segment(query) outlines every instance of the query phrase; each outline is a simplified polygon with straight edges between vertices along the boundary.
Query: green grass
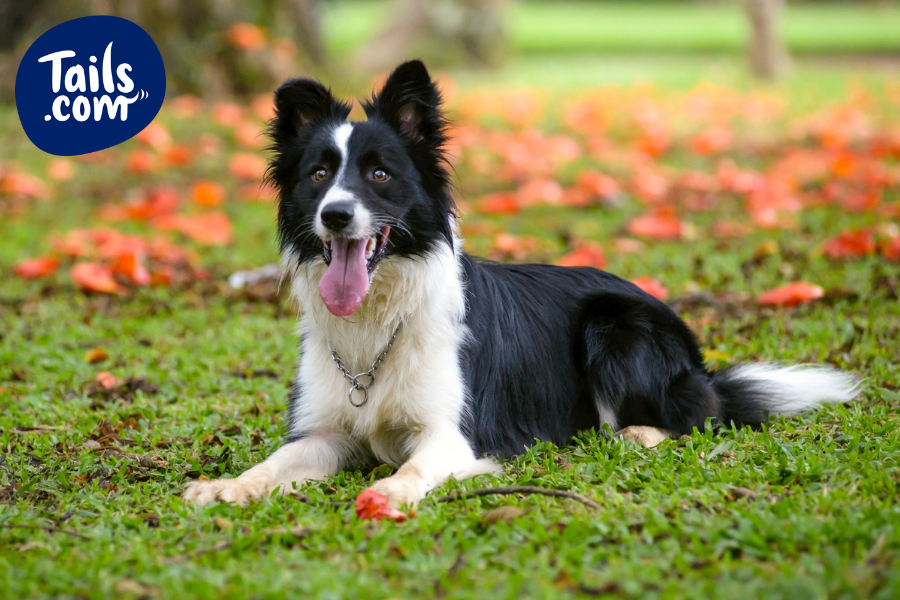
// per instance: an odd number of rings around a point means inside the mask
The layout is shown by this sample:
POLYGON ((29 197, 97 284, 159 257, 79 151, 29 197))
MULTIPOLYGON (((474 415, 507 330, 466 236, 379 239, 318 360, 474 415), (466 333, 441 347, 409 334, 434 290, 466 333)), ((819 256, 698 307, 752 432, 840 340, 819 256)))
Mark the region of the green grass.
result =
MULTIPOLYGON (((8 283, 2 287, 0 358, 0 444, 3 460, 0 490, 17 490, 0 504, 0 524, 50 525, 80 533, 89 539, 25 529, 0 530, 0 594, 4 597, 104 597, 129 588, 158 597, 277 597, 308 593, 317 597, 431 597, 441 590, 456 598, 537 598, 574 595, 580 588, 608 590, 610 597, 803 598, 893 598, 900 590, 900 533, 896 528, 900 449, 897 363, 898 303, 872 284, 885 267, 876 259, 834 267, 822 260, 789 259, 814 239, 838 229, 836 215, 825 210, 805 218, 801 235, 777 235, 783 251, 758 267, 752 283, 744 282, 741 267, 766 234, 711 255, 712 242, 654 245, 643 257, 616 258, 609 269, 627 276, 659 272, 678 295, 686 281, 703 281, 713 291, 759 291, 780 282, 785 268, 795 268, 797 276, 861 294, 790 311, 743 310, 698 329, 703 345, 739 359, 760 357, 790 361, 834 361, 868 377, 867 391, 857 404, 828 408, 807 418, 772 421, 762 433, 745 430, 700 434, 647 451, 585 432, 570 449, 541 443, 507 466, 503 476, 445 485, 434 494, 490 485, 533 485, 572 490, 596 500, 604 508, 596 513, 570 502, 541 498, 491 498, 439 505, 427 498, 407 524, 368 524, 356 520, 351 510, 309 506, 282 497, 244 508, 221 505, 198 509, 177 499, 186 474, 236 475, 278 447, 287 384, 295 358, 294 317, 267 302, 249 302, 213 288, 183 293, 145 292, 132 299, 87 298, 56 285, 8 283), (123 430, 126 451, 158 455, 169 463, 165 469, 144 469, 125 459, 97 457, 83 442, 102 419, 117 424, 138 413, 138 430, 123 430), (161 387, 158 395, 139 394, 131 403, 95 403, 83 389, 101 367, 122 376, 142 377, 161 387), (527 511, 511 522, 485 526, 480 520, 487 509, 510 504, 527 511), (84 362, 87 348, 105 347, 111 359, 99 367, 84 362), (278 377, 240 379, 232 371, 273 370, 278 377), (729 494, 734 485, 760 493, 757 500, 738 499, 729 494), (52 433, 15 433, 39 425, 63 426, 52 433), (223 445, 210 445, 207 436, 216 435, 223 445), (282 531, 302 527, 301 536, 282 531)), ((303 488, 313 500, 351 499, 376 477, 372 473, 351 472, 303 488)), ((591 211, 554 215, 555 225, 580 227, 582 232, 618 226, 626 212, 604 215, 591 211)), ((0 234, 6 238, 14 227, 30 230, 34 241, 56 218, 48 211, 24 222, 4 222, 0 234)), ((513 232, 546 232, 549 215, 536 211, 511 222, 513 232)), ((241 207, 240 218, 261 224, 270 218, 262 207, 241 207)))
MULTIPOLYGON (((557 53, 660 53, 677 52, 734 54, 744 51, 747 28, 746 20, 741 2, 699 2, 667 3, 638 1, 626 2, 539 2, 514 2, 509 8, 509 36, 514 53, 534 54, 557 53)), ((896 53, 900 48, 900 5, 894 2, 792 3, 785 9, 782 33, 789 50, 796 53, 896 53)), ((325 4, 323 14, 326 45, 338 54, 345 54, 376 33, 380 25, 388 21, 395 4, 388 1, 342 1, 325 4)))
MULTIPOLYGON (((0 279, 0 500, 0 598, 198 597, 432 598, 549 598, 553 597, 774 599, 893 598, 900 596, 900 435, 896 426, 900 409, 900 304, 897 300, 897 266, 875 257, 832 263, 811 250, 844 228, 883 225, 884 218, 823 208, 803 212, 796 231, 757 232, 742 240, 714 240, 708 233, 721 212, 689 214, 699 238, 684 242, 650 242, 640 255, 609 253, 608 270, 629 278, 649 274, 662 278, 676 300, 698 289, 733 300, 735 308, 695 306, 681 310, 703 344, 728 362, 757 359, 835 363, 868 379, 860 400, 800 418, 771 420, 761 431, 721 430, 666 442, 651 451, 585 431, 567 448, 539 442, 522 456, 505 464, 503 476, 448 483, 420 504, 415 517, 402 524, 360 522, 349 508, 303 504, 292 498, 272 498, 243 509, 223 504, 200 508, 182 503, 178 495, 191 476, 234 476, 268 456, 280 443, 287 386, 297 359, 294 310, 285 298, 253 298, 228 290, 222 282, 230 271, 276 260, 271 206, 231 203, 225 208, 237 225, 235 246, 201 251, 212 280, 179 290, 144 290, 123 298, 89 297, 73 289, 63 273, 47 282, 0 279), (602 505, 596 513, 574 502, 536 496, 488 497, 438 505, 433 499, 460 489, 504 485, 532 485, 576 491, 602 505), (794 309, 760 309, 746 299, 793 278, 814 281, 830 291, 823 301, 794 309), (84 443, 102 421, 133 426, 120 432, 120 448, 167 460, 164 468, 143 467, 128 458, 100 457, 84 443), (85 388, 101 370, 146 380, 160 389, 125 401, 92 399, 85 388), (498 506, 516 506, 524 515, 488 525, 483 515, 498 506), (103 347, 110 358, 99 366, 86 363, 85 352, 103 347), (777 253, 754 260, 759 245, 776 241, 777 253), (275 376, 241 378, 234 373, 270 370, 275 376), (748 488, 759 497, 741 499, 732 488, 748 488), (14 526, 55 527, 81 536, 14 526)), ((96 224, 94 208, 101 201, 120 200, 145 181, 101 167, 84 168, 56 200, 1 214, 0 272, 7 274, 15 261, 47 251, 47 232, 96 224)), ((628 201, 615 209, 534 209, 509 218, 481 218, 516 234, 540 236, 550 260, 563 251, 560 232, 608 244, 641 208, 628 201)), ((389 469, 351 471, 302 488, 313 501, 349 500, 389 469)), ((9 110, 0 112, 0 158, 39 174, 46 158, 28 148, 9 110)), ((795 111, 834 102, 834 79, 798 79, 784 88, 795 111)), ((221 161, 154 176, 152 181, 181 185, 200 175, 225 180, 221 161)), ((214 128, 204 118, 170 126, 177 140, 214 128)), ((467 242, 472 253, 486 253, 492 239, 480 234, 467 242)))

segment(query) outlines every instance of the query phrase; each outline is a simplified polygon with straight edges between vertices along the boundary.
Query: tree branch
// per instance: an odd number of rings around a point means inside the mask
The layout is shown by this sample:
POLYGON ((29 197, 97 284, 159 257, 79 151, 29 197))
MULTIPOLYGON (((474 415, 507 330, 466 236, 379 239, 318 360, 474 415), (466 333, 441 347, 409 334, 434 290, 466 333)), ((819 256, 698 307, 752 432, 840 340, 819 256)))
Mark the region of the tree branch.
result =
POLYGON ((514 486, 509 487, 483 488, 459 492, 446 496, 437 500, 438 503, 445 503, 455 501, 466 497, 473 496, 505 495, 522 494, 530 494, 569 499, 579 502, 592 509, 597 510, 602 509, 601 505, 583 496, 568 491, 544 488, 533 486, 514 486))

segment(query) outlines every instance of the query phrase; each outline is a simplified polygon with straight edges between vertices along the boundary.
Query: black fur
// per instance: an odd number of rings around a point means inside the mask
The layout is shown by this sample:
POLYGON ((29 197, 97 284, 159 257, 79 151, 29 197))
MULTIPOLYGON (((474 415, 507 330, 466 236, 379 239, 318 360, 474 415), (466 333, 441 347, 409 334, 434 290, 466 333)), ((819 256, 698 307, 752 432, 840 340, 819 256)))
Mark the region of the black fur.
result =
MULTIPOLYGON (((464 254, 462 258, 470 340, 459 352, 471 410, 463 429, 476 452, 504 456, 516 454, 538 439, 564 443, 579 430, 600 426, 600 413, 614 416, 615 426, 648 425, 681 434, 704 428, 707 418, 717 423, 758 424, 766 418, 764 390, 752 382, 729 378, 729 372, 709 373, 695 339, 686 324, 667 306, 630 283, 608 273, 588 268, 565 268, 546 265, 507 265, 481 261, 464 254)), ((387 254, 413 259, 428 254, 438 242, 453 243, 451 224, 455 212, 444 151, 446 123, 440 109, 440 96, 422 63, 413 61, 400 66, 388 79, 381 93, 363 104, 369 121, 354 125, 348 162, 355 166, 346 185, 392 227, 387 254), (393 175, 389 185, 375 185, 358 174, 377 163, 393 175)), ((280 191, 278 223, 282 249, 297 253, 300 263, 322 255, 322 242, 311 231, 311 220, 325 190, 310 178, 319 166, 333 167, 337 157, 331 133, 347 117, 349 106, 335 100, 322 85, 303 79, 288 82, 276 92, 277 115, 270 128, 276 154, 268 176, 280 191)))

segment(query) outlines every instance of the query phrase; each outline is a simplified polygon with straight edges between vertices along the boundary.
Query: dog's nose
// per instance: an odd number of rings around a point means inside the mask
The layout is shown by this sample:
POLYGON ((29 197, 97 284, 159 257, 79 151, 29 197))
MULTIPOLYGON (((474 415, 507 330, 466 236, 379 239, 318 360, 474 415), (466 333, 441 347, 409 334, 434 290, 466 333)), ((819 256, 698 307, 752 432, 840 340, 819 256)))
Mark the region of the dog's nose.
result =
POLYGON ((352 203, 348 202, 334 202, 324 207, 320 214, 323 224, 330 230, 336 232, 342 231, 352 220, 354 216, 354 208, 352 203))

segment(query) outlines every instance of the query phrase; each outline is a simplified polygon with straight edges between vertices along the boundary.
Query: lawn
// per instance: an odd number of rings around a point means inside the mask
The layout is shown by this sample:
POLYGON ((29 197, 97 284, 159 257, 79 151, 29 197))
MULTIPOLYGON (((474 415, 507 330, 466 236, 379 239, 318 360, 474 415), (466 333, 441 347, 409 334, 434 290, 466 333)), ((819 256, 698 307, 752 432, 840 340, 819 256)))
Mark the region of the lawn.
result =
MULTIPOLYGON (((668 53, 673 52, 738 54, 744 51, 747 25, 741 2, 652 2, 643 1, 594 2, 571 0, 559 2, 536 1, 516 2, 507 7, 510 19, 508 29, 511 45, 516 54, 577 53, 668 53)), ((896 53, 900 48, 900 5, 894 2, 810 2, 789 4, 785 10, 782 31, 786 45, 794 53, 896 53)), ((375 34, 397 3, 392 0, 339 0, 323 5, 323 24, 329 49, 339 54, 347 53, 375 34)))
POLYGON ((445 83, 460 130, 456 166, 469 251, 503 260, 557 262, 579 248, 623 278, 652 277, 669 292, 668 302, 694 326, 712 367, 754 359, 831 363, 867 378, 858 401, 797 418, 772 420, 759 431, 726 429, 683 437, 647 450, 588 430, 563 449, 539 441, 496 476, 449 483, 426 498, 406 523, 360 521, 345 504, 391 468, 349 472, 301 488, 307 498, 275 497, 245 508, 228 505, 190 506, 177 496, 188 479, 237 475, 278 448, 291 371, 297 360, 294 307, 271 283, 234 291, 225 282, 231 272, 276 261, 272 202, 247 201, 260 173, 246 155, 263 155, 246 126, 259 128, 258 109, 166 103, 153 134, 61 168, 30 147, 9 107, 0 112, 0 503, 0 598, 220 597, 413 598, 895 598, 900 596, 900 435, 896 426, 900 407, 900 267, 891 253, 900 235, 900 89, 877 73, 836 83, 833 72, 827 79, 800 74, 783 86, 758 89, 743 84, 621 85, 573 89, 483 87, 463 76, 445 83), (135 241, 163 235, 182 256, 170 265, 161 254, 146 258, 156 286, 139 286, 128 273, 118 272, 118 294, 84 293, 70 278, 70 264, 110 261, 100 243, 72 237, 71 229, 109 227, 135 241), (441 503, 436 501, 460 490, 517 485, 567 490, 589 498, 601 508, 539 495, 486 496, 441 503), (761 307, 755 298, 766 291, 801 279, 822 287, 824 298, 792 307, 761 307), (21 260, 56 252, 62 267, 50 276, 26 281, 11 272, 21 260), (209 214, 226 215, 233 240, 211 240, 184 223, 209 214), (217 183, 227 198, 221 204, 195 191, 201 178, 217 183), (155 205, 165 185, 176 190, 174 206, 155 205), (636 223, 673 225, 671 239, 636 223))

